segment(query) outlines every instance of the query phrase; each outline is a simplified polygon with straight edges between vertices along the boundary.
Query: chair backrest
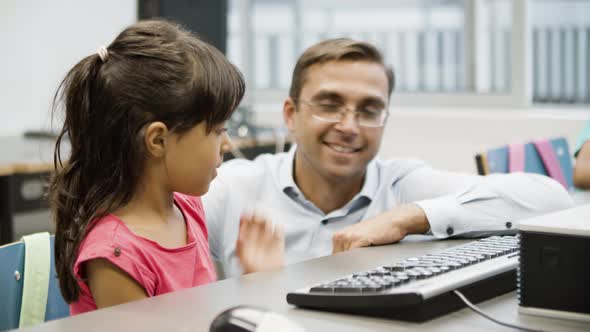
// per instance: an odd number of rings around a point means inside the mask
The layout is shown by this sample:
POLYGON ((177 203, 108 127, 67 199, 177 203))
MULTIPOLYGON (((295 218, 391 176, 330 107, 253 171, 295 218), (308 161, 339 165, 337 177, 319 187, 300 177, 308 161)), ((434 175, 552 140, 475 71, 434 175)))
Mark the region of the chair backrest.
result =
POLYGON ((526 172, 541 174, 549 176, 556 180, 569 190, 573 190, 573 176, 572 157, 570 154, 567 140, 563 137, 548 139, 540 139, 525 143, 521 143, 511 144, 487 150, 475 156, 478 173, 481 175, 485 175, 493 173, 526 172))
MULTIPOLYGON (((19 328, 20 315, 23 298, 23 286, 26 281, 25 274, 25 256, 26 250, 24 242, 22 241, 0 247, 0 330, 12 329, 19 328)), ((64 300, 61 294, 57 277, 55 270, 54 253, 54 236, 50 236, 50 254, 51 258, 47 302, 45 308, 45 321, 61 318, 69 316, 69 306, 64 300)))

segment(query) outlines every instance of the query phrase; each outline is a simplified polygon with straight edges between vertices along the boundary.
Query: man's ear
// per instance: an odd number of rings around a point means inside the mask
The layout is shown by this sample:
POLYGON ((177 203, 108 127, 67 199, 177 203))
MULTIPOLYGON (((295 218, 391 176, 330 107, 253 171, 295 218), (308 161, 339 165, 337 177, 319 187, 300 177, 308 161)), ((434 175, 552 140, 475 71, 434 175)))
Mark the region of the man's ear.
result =
POLYGON ((166 151, 166 140, 169 134, 169 131, 167 127, 164 123, 157 121, 159 122, 153 122, 148 125, 144 133, 144 142, 148 155, 156 158, 160 158, 164 156, 166 151))
POLYGON ((294 118, 297 111, 296 106, 296 102, 290 97, 289 97, 284 101, 283 110, 283 114, 284 122, 291 133, 294 130, 295 126, 294 122, 295 120, 294 118))

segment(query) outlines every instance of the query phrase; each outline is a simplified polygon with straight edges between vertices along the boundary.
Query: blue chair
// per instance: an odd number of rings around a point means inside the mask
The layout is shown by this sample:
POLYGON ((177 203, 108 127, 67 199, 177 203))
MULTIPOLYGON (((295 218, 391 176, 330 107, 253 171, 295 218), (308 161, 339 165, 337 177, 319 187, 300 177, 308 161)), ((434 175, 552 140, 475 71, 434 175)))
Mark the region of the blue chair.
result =
MULTIPOLYGON (((21 317, 21 309, 23 302, 24 285, 27 281, 25 268, 35 268, 25 266, 25 258, 27 247, 24 240, 18 242, 6 245, 0 247, 0 330, 13 329, 23 327, 20 323, 21 317)), ((49 236, 50 258, 49 279, 47 293, 47 301, 45 305, 44 321, 52 320, 69 316, 69 307, 61 295, 59 284, 55 270, 54 253, 54 236, 49 236)), ((41 318, 43 308, 41 304, 37 303, 31 303, 32 300, 26 299, 28 304, 36 309, 41 310, 41 318)), ((31 254, 41 255, 48 252, 41 250, 31 248, 31 254)), ((24 326, 31 324, 30 319, 24 326)), ((28 282, 35 282, 34 277, 28 282)), ((37 290, 32 287, 32 291, 37 290)), ((39 273, 36 269, 35 273, 39 273)), ((26 287, 30 287, 29 283, 26 287)))

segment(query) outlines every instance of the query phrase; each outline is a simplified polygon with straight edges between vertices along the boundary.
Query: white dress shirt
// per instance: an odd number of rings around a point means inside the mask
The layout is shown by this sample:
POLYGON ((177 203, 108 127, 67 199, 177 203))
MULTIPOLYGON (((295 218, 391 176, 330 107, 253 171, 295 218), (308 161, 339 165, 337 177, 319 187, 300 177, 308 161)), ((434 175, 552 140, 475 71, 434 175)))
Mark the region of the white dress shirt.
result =
POLYGON ((403 204, 414 203, 423 209, 429 221, 432 235, 439 239, 451 236, 480 236, 495 232, 514 232, 518 225, 518 220, 540 214, 573 206, 573 201, 561 184, 543 175, 519 173, 480 176, 436 170, 417 160, 383 160, 375 159, 368 164, 366 176, 361 191, 343 207, 326 214, 305 198, 293 180, 293 164, 296 146, 288 152, 271 155, 261 155, 252 161, 237 159, 226 162, 219 168, 217 178, 212 182, 208 193, 202 197, 208 226, 210 249, 214 260, 221 264, 227 276, 239 275, 242 271, 235 253, 241 213, 250 210, 261 211, 276 224, 280 222, 285 232, 285 262, 290 263, 331 254, 332 250, 332 236, 334 232, 352 224, 371 218, 403 204))

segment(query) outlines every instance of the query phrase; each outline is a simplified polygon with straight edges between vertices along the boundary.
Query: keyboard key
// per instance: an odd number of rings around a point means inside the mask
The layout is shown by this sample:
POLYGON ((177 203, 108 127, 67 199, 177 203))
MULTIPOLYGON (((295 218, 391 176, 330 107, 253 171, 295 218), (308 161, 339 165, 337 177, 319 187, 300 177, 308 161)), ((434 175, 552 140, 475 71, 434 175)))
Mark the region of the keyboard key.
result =
POLYGON ((441 273, 444 273, 450 271, 452 268, 450 266, 445 265, 437 267, 441 270, 441 273))
POLYGON ((442 272, 442 270, 440 268, 436 267, 433 267, 429 268, 429 271, 433 273, 435 275, 441 274, 442 272))
POLYGON ((394 264, 392 265, 384 266, 384 268, 390 271, 404 271, 405 269, 405 265, 401 264, 394 264))
POLYGON ((401 276, 397 276, 397 278, 400 282, 401 283, 406 283, 410 281, 410 280, 409 276, 405 275, 399 275, 401 276))
POLYGON ((384 288, 382 285, 378 284, 368 284, 364 286, 363 286, 361 290, 363 292, 377 292, 383 290, 384 288))

